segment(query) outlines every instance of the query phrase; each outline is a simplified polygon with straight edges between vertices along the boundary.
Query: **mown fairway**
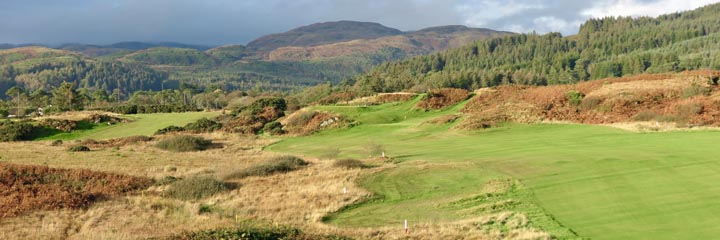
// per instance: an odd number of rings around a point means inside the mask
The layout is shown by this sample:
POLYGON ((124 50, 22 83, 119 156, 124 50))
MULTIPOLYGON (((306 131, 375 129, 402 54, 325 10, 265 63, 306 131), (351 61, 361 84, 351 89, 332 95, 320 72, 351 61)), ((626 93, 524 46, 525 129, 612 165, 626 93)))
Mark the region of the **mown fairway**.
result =
POLYGON ((367 158, 364 148, 370 141, 385 145, 387 154, 402 162, 397 167, 367 178, 361 182, 363 186, 382 195, 381 200, 375 200, 330 216, 328 222, 347 227, 360 226, 400 225, 405 217, 412 222, 428 222, 469 218, 479 213, 473 212, 480 204, 453 204, 463 199, 477 199, 484 185, 491 179, 511 178, 519 181, 519 188, 499 196, 520 202, 505 209, 526 213, 534 225, 561 237, 568 237, 567 227, 581 236, 596 239, 710 239, 720 235, 720 207, 717 203, 720 198, 720 157, 720 132, 633 133, 606 127, 579 125, 511 125, 495 129, 468 133, 442 126, 421 125, 425 120, 454 111, 421 113, 410 110, 411 103, 396 105, 385 105, 362 110, 336 107, 321 107, 327 110, 336 110, 354 118, 361 117, 364 124, 350 129, 327 131, 310 137, 290 138, 268 148, 273 151, 320 156, 330 147, 339 147, 342 151, 341 157, 367 158), (397 118, 380 118, 376 113, 392 109, 397 118), (550 219, 548 215, 554 217, 562 226, 550 219))
POLYGON ((172 125, 179 126, 183 126, 189 123, 205 117, 211 117, 218 116, 221 112, 187 112, 183 113, 164 113, 146 114, 124 115, 124 118, 132 119, 132 122, 106 126, 102 125, 96 126, 91 129, 74 131, 71 133, 63 133, 40 139, 43 140, 50 140, 59 139, 63 140, 82 139, 94 139, 98 140, 125 137, 137 135, 144 135, 148 136, 152 135, 158 130, 172 125))

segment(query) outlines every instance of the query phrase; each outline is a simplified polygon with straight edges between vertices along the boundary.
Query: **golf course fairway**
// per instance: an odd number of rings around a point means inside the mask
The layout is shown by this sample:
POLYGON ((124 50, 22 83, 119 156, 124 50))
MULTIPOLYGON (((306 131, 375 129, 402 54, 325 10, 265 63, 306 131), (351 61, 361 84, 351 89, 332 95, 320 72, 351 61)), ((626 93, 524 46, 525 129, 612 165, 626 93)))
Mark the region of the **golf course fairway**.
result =
POLYGON ((340 148, 340 158, 368 158, 367 143, 381 144, 397 166, 369 176, 359 182, 363 187, 376 193, 377 197, 325 217, 327 222, 342 227, 369 227, 401 224, 403 218, 415 223, 427 223, 465 219, 500 210, 509 210, 525 214, 533 227, 544 230, 559 238, 626 239, 710 239, 720 235, 720 158, 720 132, 712 131, 638 133, 602 126, 567 124, 542 124, 532 125, 510 124, 501 127, 471 132, 451 129, 451 125, 438 126, 422 123, 435 117, 455 113, 458 107, 442 111, 413 111, 411 102, 367 107, 316 107, 320 110, 337 112, 358 121, 358 125, 352 128, 324 131, 311 136, 286 138, 267 149, 276 152, 320 156, 330 148, 340 148), (483 195, 483 188, 494 181, 505 181, 510 187, 501 193, 483 195), (480 208, 494 202, 509 203, 496 208, 480 208), (395 114, 388 118, 387 111, 395 114))

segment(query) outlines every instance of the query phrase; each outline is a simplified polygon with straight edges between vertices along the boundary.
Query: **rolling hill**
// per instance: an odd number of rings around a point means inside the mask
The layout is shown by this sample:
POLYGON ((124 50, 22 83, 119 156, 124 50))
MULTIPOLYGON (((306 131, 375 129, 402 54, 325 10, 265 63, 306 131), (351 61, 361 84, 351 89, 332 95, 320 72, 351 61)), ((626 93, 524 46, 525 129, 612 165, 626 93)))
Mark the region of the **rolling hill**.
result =
POLYGON ((250 42, 247 46, 252 49, 263 51, 273 50, 281 47, 294 46, 312 46, 361 39, 372 39, 387 36, 402 34, 402 31, 384 26, 377 23, 346 21, 332 22, 318 23, 301 27, 282 33, 267 35, 250 42))

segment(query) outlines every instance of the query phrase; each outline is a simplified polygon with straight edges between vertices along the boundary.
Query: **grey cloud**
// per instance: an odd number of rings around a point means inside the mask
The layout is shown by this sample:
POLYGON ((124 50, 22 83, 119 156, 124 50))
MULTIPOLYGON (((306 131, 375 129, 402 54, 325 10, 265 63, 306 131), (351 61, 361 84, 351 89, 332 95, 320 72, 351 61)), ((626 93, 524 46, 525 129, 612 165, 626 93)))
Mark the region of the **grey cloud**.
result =
MULTIPOLYGON (((629 8, 628 15, 646 6, 657 8, 682 8, 677 4, 669 4, 680 0, 599 0, 595 1, 553 0, 367 0, 212 0, 203 1, 181 0, 1 0, 0 5, 0 42, 21 43, 33 42, 44 43, 74 42, 103 44, 128 40, 151 41, 173 41, 189 43, 218 45, 247 42, 262 35, 285 31, 292 28, 317 22, 344 20, 369 21, 404 30, 414 30, 433 26, 459 24, 503 30, 527 32, 534 30, 540 32, 559 31, 565 34, 575 34, 580 23, 589 18, 588 12, 604 14, 617 8, 629 8)), ((706 3, 711 0, 698 0, 706 3)))

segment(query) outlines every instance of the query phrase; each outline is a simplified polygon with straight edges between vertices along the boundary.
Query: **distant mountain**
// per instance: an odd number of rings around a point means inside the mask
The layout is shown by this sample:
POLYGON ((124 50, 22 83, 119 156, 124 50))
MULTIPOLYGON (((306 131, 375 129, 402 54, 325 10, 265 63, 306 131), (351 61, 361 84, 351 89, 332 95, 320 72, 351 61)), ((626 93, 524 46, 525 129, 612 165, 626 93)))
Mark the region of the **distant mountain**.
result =
MULTIPOLYGON (((18 84, 32 88, 45 88, 64 79, 75 79, 75 75, 63 76, 66 70, 51 73, 51 69, 73 69, 69 72, 103 73, 107 79, 96 80, 90 79, 86 86, 95 86, 99 83, 102 89, 113 90, 116 84, 105 82, 116 78, 107 74, 129 68, 135 75, 130 79, 128 89, 154 89, 158 82, 164 82, 166 87, 178 82, 202 85, 219 84, 228 89, 258 87, 283 91, 303 86, 329 82, 337 83, 366 71, 382 63, 436 52, 465 45, 475 41, 498 36, 504 36, 512 33, 459 26, 441 26, 409 32, 405 32, 376 23, 343 21, 313 24, 293 29, 287 32, 263 36, 246 45, 230 45, 212 48, 204 46, 176 43, 121 42, 108 45, 78 44, 74 43, 51 46, 55 49, 41 47, 16 50, 19 45, 5 44, 0 47, 13 48, 0 58, 0 65, 11 64, 22 73, 15 79, 18 84), (46 83, 42 79, 43 75, 57 77, 46 83), (44 75, 36 74, 35 68, 42 69, 44 75), (109 66, 115 70, 105 71, 100 69, 109 66)), ((118 77, 124 79, 128 77, 123 75, 118 77)))
POLYGON ((138 51, 125 56, 124 59, 140 62, 150 65, 160 65, 183 66, 191 66, 195 65, 210 66, 217 64, 217 60, 205 53, 196 49, 184 48, 157 47, 138 51))
POLYGON ((387 27, 377 23, 348 21, 332 22, 318 23, 293 29, 283 33, 273 34, 261 37, 251 42, 247 46, 252 49, 263 51, 270 51, 281 47, 294 46, 311 46, 341 42, 360 39, 372 39, 386 36, 399 35, 404 33, 397 29, 387 27))
POLYGON ((304 47, 292 46, 280 47, 270 52, 267 56, 269 60, 299 61, 304 60, 324 59, 351 55, 372 54, 387 48, 397 49, 405 56, 423 55, 452 48, 460 47, 468 44, 472 42, 489 38, 509 35, 514 33, 496 31, 488 29, 476 28, 471 28, 463 26, 440 26, 396 35, 370 39, 357 39, 349 41, 311 46, 304 47))
POLYGON ((158 43, 144 42, 129 41, 131 42, 121 42, 103 46, 109 48, 115 48, 131 50, 142 50, 152 48, 164 47, 171 48, 183 48, 194 49, 202 51, 208 50, 213 47, 200 45, 187 44, 172 42, 162 42, 158 43))

